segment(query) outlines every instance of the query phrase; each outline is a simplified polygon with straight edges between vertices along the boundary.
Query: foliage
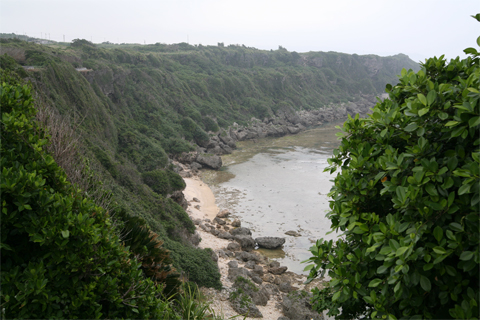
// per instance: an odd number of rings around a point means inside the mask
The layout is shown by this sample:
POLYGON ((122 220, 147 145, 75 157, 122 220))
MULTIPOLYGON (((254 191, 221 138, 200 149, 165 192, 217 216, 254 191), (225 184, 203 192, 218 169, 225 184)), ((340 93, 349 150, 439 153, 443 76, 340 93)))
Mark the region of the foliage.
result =
POLYGON ((165 198, 166 187, 158 185, 159 194, 148 187, 142 177, 158 170, 168 174, 172 189, 182 189, 177 180, 181 178, 168 169, 168 156, 194 150, 190 141, 205 146, 210 138, 205 131, 217 131, 236 122, 243 126, 254 116, 258 118, 270 117, 285 104, 292 109, 313 109, 354 98, 358 93, 375 93, 404 66, 415 68, 415 63, 402 55, 384 58, 373 56, 353 56, 334 52, 293 54, 284 49, 271 52, 243 46, 194 46, 186 43, 167 45, 92 44, 85 40, 77 39, 70 45, 45 46, 13 39, 4 39, 1 50, 17 61, 15 66, 10 58, 8 66, 32 82, 36 97, 42 104, 54 106, 62 117, 77 115, 82 120, 77 132, 86 146, 86 154, 100 179, 113 190, 112 205, 118 205, 130 213, 143 218, 170 251, 176 269, 187 274, 200 285, 221 286, 218 269, 212 261, 208 251, 195 248, 190 244, 195 227, 183 209, 171 199, 165 198), (26 73, 20 65, 37 61, 44 65, 26 73), (344 78, 343 82, 330 81, 323 73, 327 66, 337 79, 344 78), (378 75, 371 75, 368 70, 369 64, 380 68, 378 75), (85 67, 92 70, 76 71, 76 67, 85 67))
POLYGON ((30 88, 19 84, 12 78, 2 75, 0 90, 1 114, 1 187, 2 192, 1 219, 1 302, 2 317, 9 318, 159 318, 169 317, 171 310, 169 304, 159 299, 162 289, 146 278, 138 270, 141 265, 138 261, 130 259, 129 253, 119 241, 105 211, 86 198, 68 182, 65 173, 43 149, 48 142, 34 120, 35 112, 30 88))
POLYGON ((181 319, 188 320, 197 320, 203 319, 210 318, 214 312, 210 307, 210 303, 202 301, 202 297, 197 285, 194 283, 186 282, 182 287, 181 293, 175 297, 175 304, 179 315, 181 319))
POLYGON ((171 251, 172 258, 176 261, 175 265, 186 274, 189 280, 195 282, 200 287, 211 287, 219 290, 222 288, 222 284, 220 280, 220 275, 218 267, 211 257, 212 250, 208 249, 202 249, 185 246, 183 246, 178 242, 172 241, 169 239, 165 240, 167 246, 171 251))
POLYGON ((399 84, 395 86, 387 85, 388 99, 378 102, 369 119, 348 118, 343 127, 344 135, 340 146, 329 161, 330 171, 341 170, 330 193, 332 197, 329 216, 333 229, 342 231, 343 235, 336 242, 319 240, 311 249, 312 256, 309 260, 310 279, 327 271, 332 280, 326 290, 314 292, 317 311, 329 309, 329 315, 338 315, 342 307, 340 318, 396 318, 421 319, 432 318, 479 319, 479 227, 480 103, 480 60, 478 52, 466 49, 473 56, 463 60, 458 58, 447 63, 442 57, 427 59, 418 73, 402 70, 399 84))
POLYGON ((163 293, 163 297, 169 297, 175 294, 180 284, 179 278, 180 274, 171 266, 172 262, 169 251, 163 247, 163 241, 159 240, 157 234, 149 230, 144 220, 139 217, 132 217, 123 209, 119 209, 115 214, 115 218, 122 220, 122 227, 120 232, 123 243, 129 250, 134 258, 141 262, 141 269, 146 277, 152 279, 156 284, 164 286, 163 293))
POLYGON ((184 180, 177 174, 171 170, 156 170, 142 173, 142 178, 145 183, 154 191, 164 196, 178 190, 182 190, 186 187, 184 180))

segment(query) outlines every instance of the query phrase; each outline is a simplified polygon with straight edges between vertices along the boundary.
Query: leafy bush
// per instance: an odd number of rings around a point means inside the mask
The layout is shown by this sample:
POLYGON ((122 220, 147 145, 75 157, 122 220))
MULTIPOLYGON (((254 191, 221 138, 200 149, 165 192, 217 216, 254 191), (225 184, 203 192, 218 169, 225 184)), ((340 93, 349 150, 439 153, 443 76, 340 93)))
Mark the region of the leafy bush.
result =
POLYGON ((2 192, 1 219, 1 282, 2 318, 118 318, 167 318, 172 315, 169 304, 159 299, 162 289, 138 272, 139 264, 119 241, 105 211, 86 198, 68 182, 65 173, 43 149, 48 142, 34 121, 35 111, 30 89, 17 83, 7 76, 2 75, 0 93, 2 119, 1 126, 1 187, 2 192))
POLYGON ((142 173, 142 178, 145 183, 154 191, 165 196, 177 190, 183 190, 186 185, 182 178, 177 174, 171 170, 159 170, 161 169, 142 173))
POLYGON ((202 249, 184 246, 177 242, 167 239, 165 242, 167 246, 171 251, 171 256, 174 261, 174 265, 182 271, 187 276, 189 280, 195 282, 200 287, 209 287, 217 289, 222 289, 222 284, 220 280, 220 275, 218 267, 211 257, 212 251, 209 249, 202 249))
POLYGON ((319 240, 311 249, 313 257, 309 259, 310 279, 327 271, 331 278, 330 287, 322 291, 314 290, 317 311, 329 309, 329 315, 338 315, 342 307, 340 318, 398 318, 421 319, 432 318, 477 319, 479 315, 479 220, 480 110, 480 59, 476 49, 464 50, 472 56, 462 60, 458 58, 447 63, 442 57, 427 59, 418 73, 402 71, 399 85, 386 85, 390 98, 376 104, 369 119, 350 118, 343 126, 344 136, 330 163, 330 171, 341 170, 330 193, 332 197, 329 216, 333 229, 342 231, 345 235, 335 242, 319 240))

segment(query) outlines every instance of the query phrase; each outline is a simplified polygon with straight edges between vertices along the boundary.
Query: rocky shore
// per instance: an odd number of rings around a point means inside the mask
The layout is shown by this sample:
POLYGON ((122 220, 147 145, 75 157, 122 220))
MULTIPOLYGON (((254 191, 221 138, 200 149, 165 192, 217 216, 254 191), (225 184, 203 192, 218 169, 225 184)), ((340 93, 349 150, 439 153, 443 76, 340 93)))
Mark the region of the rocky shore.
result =
POLYGON ((176 157, 174 161, 182 164, 184 166, 178 166, 180 174, 185 177, 189 176, 191 171, 193 173, 202 168, 207 168, 217 170, 222 166, 221 154, 231 154, 236 147, 236 141, 253 140, 268 137, 281 137, 286 135, 295 134, 305 130, 310 127, 318 126, 324 123, 345 119, 350 115, 353 117, 357 114, 364 117, 377 102, 375 95, 359 95, 355 102, 344 103, 330 106, 314 110, 305 110, 297 111, 290 107, 285 106, 276 111, 275 116, 261 120, 253 117, 246 126, 241 126, 235 123, 227 129, 222 129, 218 132, 209 132, 210 137, 209 141, 197 146, 197 150, 193 152, 185 153, 176 157))
POLYGON ((309 303, 310 291, 313 287, 321 287, 325 284, 318 279, 305 286, 306 276, 293 273, 276 261, 270 260, 255 250, 260 247, 270 249, 281 248, 286 240, 282 235, 263 235, 255 238, 250 230, 241 226, 241 222, 235 214, 226 210, 221 210, 216 206, 214 196, 210 188, 197 177, 184 178, 187 186, 184 192, 187 203, 187 211, 191 218, 197 226, 197 232, 201 240, 199 247, 212 249, 212 259, 217 263, 221 276, 221 280, 224 288, 220 290, 202 288, 204 293, 212 303, 212 307, 216 313, 228 318, 238 315, 247 315, 247 319, 259 318, 276 320, 315 319, 324 319, 324 317, 312 311, 309 303))

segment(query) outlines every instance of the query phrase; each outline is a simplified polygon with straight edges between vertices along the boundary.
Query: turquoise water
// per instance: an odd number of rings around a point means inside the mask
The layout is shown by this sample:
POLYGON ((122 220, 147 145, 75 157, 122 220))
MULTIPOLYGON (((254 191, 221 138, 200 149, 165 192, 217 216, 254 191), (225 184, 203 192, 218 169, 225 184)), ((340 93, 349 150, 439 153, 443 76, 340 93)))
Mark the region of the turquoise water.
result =
POLYGON ((325 216, 329 209, 329 199, 327 195, 330 190, 334 176, 323 170, 328 166, 327 160, 339 143, 335 134, 338 130, 334 128, 339 122, 307 131, 297 135, 273 139, 261 139, 255 143, 250 141, 239 143, 238 148, 233 154, 223 157, 225 167, 220 171, 204 171, 201 178, 213 189, 219 209, 227 208, 242 221, 242 226, 252 229, 253 237, 268 236, 286 237, 286 241, 283 250, 261 250, 264 254, 288 267, 291 272, 302 273, 304 266, 299 262, 310 257, 308 249, 318 238, 334 239, 338 236, 334 233, 327 235, 330 230, 330 222, 325 216), (300 233, 300 237, 289 236, 284 233, 291 230, 300 233))

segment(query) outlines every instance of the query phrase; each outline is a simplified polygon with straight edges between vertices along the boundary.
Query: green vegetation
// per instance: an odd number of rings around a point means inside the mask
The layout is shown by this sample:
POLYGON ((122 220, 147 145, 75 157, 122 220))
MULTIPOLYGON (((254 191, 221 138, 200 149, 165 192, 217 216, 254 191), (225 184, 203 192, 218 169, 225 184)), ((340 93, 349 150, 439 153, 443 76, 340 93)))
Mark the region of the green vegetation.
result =
MULTIPOLYGON (((402 70, 399 84, 386 86, 390 99, 378 103, 369 119, 350 118, 343 126, 344 135, 340 146, 329 161, 331 172, 340 169, 330 194, 332 198, 329 216, 333 229, 343 232, 343 237, 335 242, 319 240, 311 249, 312 257, 307 261, 312 263, 304 269, 310 270, 310 279, 326 272, 331 277, 330 286, 322 291, 313 290, 316 311, 329 310, 329 314, 339 318, 428 319, 479 319, 479 271, 480 137, 480 54, 473 47, 464 51, 471 57, 446 61, 442 57, 427 59, 419 72, 402 70)), ((480 21, 480 14, 475 17, 480 21)))
POLYGON ((36 109, 51 105, 59 117, 76 128, 78 149, 72 158, 88 165, 79 167, 89 171, 83 175, 89 179, 98 178, 102 183, 91 189, 79 190, 79 180, 65 174, 44 149, 58 135, 50 128, 39 128, 33 120, 33 104, 27 88, 6 80, 2 85, 2 98, 10 109, 2 107, 2 299, 6 315, 39 317, 88 318, 102 317, 175 318, 175 309, 164 299, 178 290, 179 273, 200 286, 222 288, 217 264, 211 260, 211 251, 195 248, 195 226, 183 208, 168 196, 184 188, 184 182, 172 169, 167 158, 206 145, 210 135, 234 123, 245 124, 254 116, 261 119, 275 115, 281 109, 315 109, 335 103, 354 101, 359 94, 377 93, 404 67, 417 68, 416 64, 403 55, 387 57, 347 55, 333 52, 300 54, 282 49, 269 52, 243 46, 192 46, 185 43, 170 45, 158 44, 145 46, 105 44, 97 45, 79 38, 68 44, 58 43, 46 46, 11 38, 0 36, 2 71, 8 71, 31 83, 36 109), (108 213, 89 196, 99 190, 104 202, 111 201, 108 213), (8 120, 16 111, 20 120, 8 120), (76 296, 73 290, 82 289, 82 296, 76 296), (36 253, 27 261, 26 252, 36 253))
POLYGON ((159 298, 164 286, 158 286, 139 272, 140 262, 130 258, 129 252, 121 243, 108 215, 103 208, 97 206, 68 182, 65 173, 43 149, 48 142, 45 132, 40 129, 34 120, 35 113, 30 88, 21 85, 10 77, 1 75, 0 100, 2 106, 1 137, 1 188, 2 192, 1 233, 1 259, 2 263, 1 282, 2 317, 9 318, 134 318, 168 318, 170 306, 159 298))

